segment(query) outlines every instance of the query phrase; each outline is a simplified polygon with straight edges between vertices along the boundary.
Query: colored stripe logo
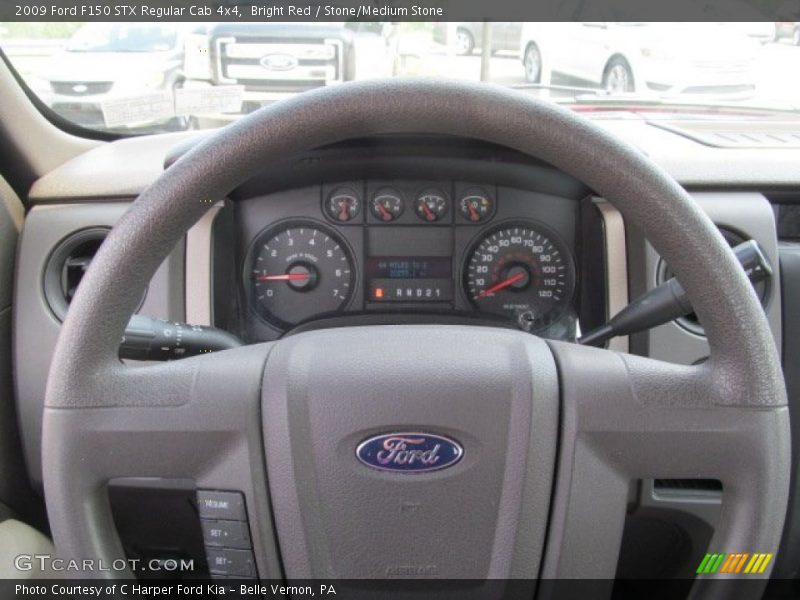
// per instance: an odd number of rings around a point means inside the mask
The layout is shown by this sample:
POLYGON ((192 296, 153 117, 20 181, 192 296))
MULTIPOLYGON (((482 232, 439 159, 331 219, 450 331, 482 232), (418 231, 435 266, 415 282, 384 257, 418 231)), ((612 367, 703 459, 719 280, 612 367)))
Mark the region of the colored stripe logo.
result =
POLYGON ((764 574, 773 557, 773 553, 717 553, 709 554, 707 553, 701 562, 695 573, 700 574, 764 574))

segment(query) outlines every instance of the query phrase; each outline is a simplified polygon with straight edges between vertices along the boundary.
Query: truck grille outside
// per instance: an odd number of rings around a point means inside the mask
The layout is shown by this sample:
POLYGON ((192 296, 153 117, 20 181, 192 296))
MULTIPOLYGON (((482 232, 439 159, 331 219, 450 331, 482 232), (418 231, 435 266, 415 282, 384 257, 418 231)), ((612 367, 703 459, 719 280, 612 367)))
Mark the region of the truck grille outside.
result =
POLYGON ((344 81, 344 56, 342 40, 332 39, 321 39, 249 38, 230 38, 216 38, 215 44, 216 56, 216 78, 218 83, 244 85, 247 91, 301 91, 344 81))
POLYGON ((114 82, 78 81, 51 81, 50 84, 53 91, 58 94, 73 96, 84 96, 108 93, 111 89, 114 82))

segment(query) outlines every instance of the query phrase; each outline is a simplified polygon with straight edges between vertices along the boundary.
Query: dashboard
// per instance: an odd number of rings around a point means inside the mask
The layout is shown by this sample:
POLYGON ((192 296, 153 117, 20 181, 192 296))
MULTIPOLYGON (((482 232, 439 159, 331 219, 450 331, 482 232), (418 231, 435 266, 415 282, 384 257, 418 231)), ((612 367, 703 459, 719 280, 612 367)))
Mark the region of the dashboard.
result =
POLYGON ((602 253, 593 252, 596 269, 586 269, 579 227, 600 229, 599 213, 586 198, 559 196, 483 179, 394 177, 326 181, 267 194, 245 195, 225 204, 215 221, 215 238, 237 251, 214 256, 215 279, 225 282, 214 290, 215 322, 251 341, 271 340, 290 332, 314 327, 361 323, 460 322, 516 328, 553 339, 574 340, 580 330, 580 292, 602 288, 602 253), (229 273, 239 273, 238 280, 232 282, 229 273), (238 289, 235 301, 229 290, 238 289), (585 279, 598 279, 583 286, 585 279))
MULTIPOLYGON (((222 328, 249 342, 269 341, 312 328, 366 324, 459 323, 520 329, 548 338, 568 341, 606 321, 609 316, 663 280, 669 268, 644 237, 609 204, 567 174, 510 150, 478 142, 420 135, 406 138, 355 140, 272 163, 216 205, 192 228, 151 280, 138 311, 143 315, 222 328)), ((108 232, 139 193, 182 153, 179 134, 123 140, 86 152, 38 181, 29 195, 32 203, 19 244, 14 307, 14 354, 15 393, 25 455, 31 479, 40 486, 42 407, 46 376, 62 319, 47 298, 46 275, 60 248, 71 250, 60 274, 79 273, 100 240, 76 253, 66 245, 91 232, 108 232)), ((800 182, 797 178, 796 152, 759 149, 722 150, 706 146, 636 118, 597 120, 599 124, 641 148, 685 187, 722 231, 757 240, 778 270, 762 300, 778 346, 792 357, 791 316, 782 286, 787 259, 800 253, 800 182)), ((700 324, 679 319, 639 334, 610 340, 612 349, 681 364, 701 363, 709 352, 700 324)), ((680 481, 647 479, 640 488, 641 503, 650 507, 688 510, 711 525, 717 520, 716 491, 684 489, 680 481)))
MULTIPOLYGON (((601 324, 635 298, 662 281, 667 267, 641 233, 626 223, 614 207, 568 174, 509 149, 471 140, 421 135, 351 140, 273 162, 218 202, 196 223, 151 280, 138 311, 142 315, 223 329, 250 343, 273 340, 313 328, 381 324, 463 324, 521 329, 546 338, 570 341, 601 324)), ((36 204, 27 216, 18 251, 14 328, 29 333, 15 337, 15 382, 24 447, 33 480, 41 481, 41 417, 47 368, 62 320, 48 293, 48 274, 55 263, 58 282, 69 282, 87 264, 102 239, 141 190, 187 150, 199 135, 134 138, 104 145, 77 158, 36 183, 30 194, 36 204), (113 168, 97 170, 97 164, 113 164, 113 168)), ((726 181, 745 172, 741 165, 729 174, 720 171, 729 161, 677 160, 687 152, 687 139, 638 122, 597 121, 622 136, 629 128, 655 155, 681 145, 659 162, 670 168, 720 229, 757 240, 775 266, 779 263, 779 244, 796 244, 800 237, 800 181, 777 190, 764 184, 720 185, 713 177, 726 181), (707 179, 696 181, 693 169, 700 164, 707 179)), ((698 324, 678 320, 639 334, 611 339, 609 348, 682 364, 704 361, 708 345, 698 324)), ((776 275, 764 306, 778 345, 782 345, 780 281, 776 275)), ((765 159, 753 173, 761 173, 777 162, 765 159)))

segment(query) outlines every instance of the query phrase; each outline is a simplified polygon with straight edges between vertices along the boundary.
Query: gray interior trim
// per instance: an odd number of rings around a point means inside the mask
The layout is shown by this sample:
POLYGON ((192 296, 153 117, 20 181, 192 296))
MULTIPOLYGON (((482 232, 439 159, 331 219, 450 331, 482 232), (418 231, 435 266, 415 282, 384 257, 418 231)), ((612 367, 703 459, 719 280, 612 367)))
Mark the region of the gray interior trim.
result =
MULTIPOLYGON (((774 267, 767 303, 764 310, 779 352, 782 346, 780 271, 778 267, 778 245, 774 213, 771 205, 763 195, 755 192, 692 192, 692 197, 717 226, 731 230, 757 241, 774 267)), ((647 332, 648 345, 646 354, 651 357, 681 364, 691 364, 709 356, 709 347, 705 337, 691 332, 674 321, 655 328, 647 332)), ((657 283, 657 272, 661 258, 649 243, 644 242, 639 250, 645 257, 645 276, 646 289, 652 289, 657 283)))
MULTIPOLYGON (((543 572, 544 578, 587 578, 608 579, 614 575, 621 540, 629 487, 634 480, 651 477, 719 479, 723 485, 723 509, 708 552, 731 551, 740 548, 775 548, 773 540, 781 535, 786 502, 770 495, 774 485, 786 492, 790 467, 788 455, 771 447, 775 441, 789 445, 788 409, 784 407, 773 411, 749 410, 743 420, 744 412, 733 407, 701 408, 702 396, 713 391, 696 387, 699 382, 691 374, 697 367, 665 368, 665 363, 628 354, 615 354, 590 347, 551 341, 562 381, 562 429, 548 546, 543 572), (631 383, 660 371, 661 376, 650 379, 666 385, 640 386, 631 383), (746 522, 758 522, 757 528, 741 526, 746 522)), ((704 587, 710 578, 702 576, 692 589, 692 599, 760 597, 759 589, 738 587, 704 587)), ((593 597, 607 598, 600 589, 593 597)))
POLYGON ((19 516, 31 522, 41 523, 41 503, 35 498, 26 474, 18 416, 18 408, 15 404, 13 369, 14 357, 12 339, 12 303, 15 289, 14 272, 17 255, 18 236, 22 227, 23 207, 18 197, 4 179, 0 176, 0 503, 7 505, 19 516))
POLYGON ((14 278, 13 279, 17 239, 22 228, 24 217, 24 209, 17 195, 8 183, 0 176, 0 310, 7 309, 11 303, 14 278))
MULTIPOLYGON (((36 485, 42 481, 41 448, 42 411, 46 382, 42 375, 48 372, 53 351, 62 325, 50 309, 44 297, 43 277, 47 261, 53 248, 63 239, 77 231, 100 226, 112 227, 130 206, 124 202, 104 202, 91 204, 59 205, 34 207, 28 214, 20 240, 16 276, 13 325, 14 381, 16 389, 17 411, 21 429, 24 453, 30 477, 36 485)), ((183 259, 183 248, 180 244, 159 268, 148 286, 147 296, 140 310, 142 314, 184 322, 183 259)))

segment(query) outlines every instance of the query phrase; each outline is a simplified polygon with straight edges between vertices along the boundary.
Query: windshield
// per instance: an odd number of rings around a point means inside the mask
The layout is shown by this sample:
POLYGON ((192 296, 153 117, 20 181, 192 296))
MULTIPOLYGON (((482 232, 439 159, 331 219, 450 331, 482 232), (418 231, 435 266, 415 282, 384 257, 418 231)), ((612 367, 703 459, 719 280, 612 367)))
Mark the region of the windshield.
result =
POLYGON ((283 23, 269 21, 204 23, 0 23, 0 46, 32 91, 55 113, 85 128, 134 134, 219 127, 265 105, 309 90, 348 81, 385 77, 415 77, 452 78, 500 84, 549 101, 568 104, 578 110, 640 112, 707 116, 728 112, 751 118, 774 118, 777 109, 787 118, 800 108, 800 23, 656 23, 578 22, 562 23, 472 22, 358 23, 283 23))
POLYGON ((104 52, 108 53, 123 52, 159 52, 169 50, 175 46, 176 36, 176 27, 145 24, 97 24, 87 25, 78 30, 69 40, 66 45, 66 52, 104 52))

